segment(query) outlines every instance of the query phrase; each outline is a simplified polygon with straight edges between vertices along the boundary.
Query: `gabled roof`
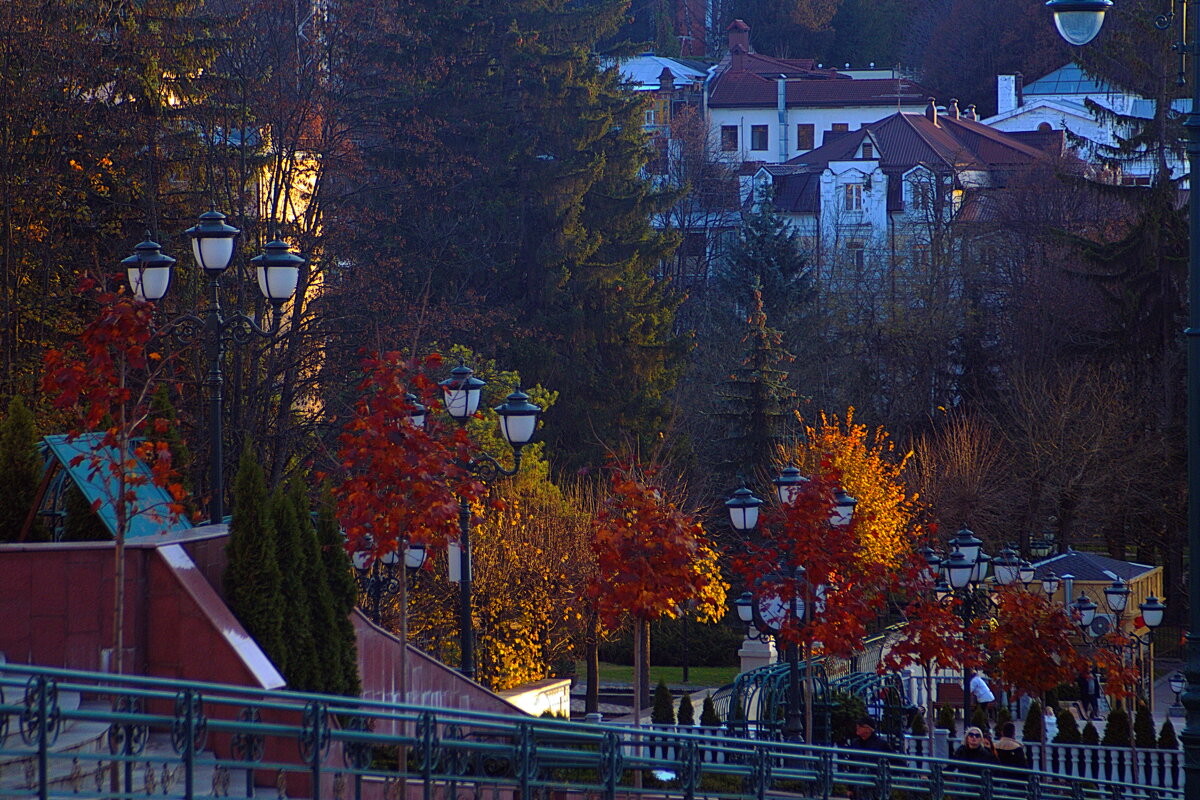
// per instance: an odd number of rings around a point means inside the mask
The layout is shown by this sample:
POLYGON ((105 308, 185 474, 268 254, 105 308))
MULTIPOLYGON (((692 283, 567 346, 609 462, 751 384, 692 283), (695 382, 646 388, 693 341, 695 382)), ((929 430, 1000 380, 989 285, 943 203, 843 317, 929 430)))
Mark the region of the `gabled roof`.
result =
POLYGON ((1045 156, 1043 152, 1011 136, 970 119, 941 114, 936 122, 924 114, 896 113, 842 136, 805 154, 796 157, 785 163, 792 165, 805 165, 812 169, 823 170, 833 161, 853 160, 864 138, 869 135, 877 145, 879 166, 886 171, 906 171, 917 165, 925 165, 936 170, 947 169, 994 169, 1031 163, 1045 156))
POLYGON ((703 81, 707 74, 706 66, 698 62, 659 56, 652 53, 643 53, 635 57, 621 60, 616 64, 624 81, 637 91, 657 90, 660 85, 660 77, 664 68, 669 69, 678 85, 703 81))
POLYGON ((1034 564, 1035 572, 1035 580, 1040 580, 1051 572, 1060 578, 1070 574, 1074 580, 1093 582, 1112 581, 1115 577, 1127 581, 1153 570, 1153 566, 1124 561, 1098 554, 1067 550, 1069 551, 1048 558, 1034 564))

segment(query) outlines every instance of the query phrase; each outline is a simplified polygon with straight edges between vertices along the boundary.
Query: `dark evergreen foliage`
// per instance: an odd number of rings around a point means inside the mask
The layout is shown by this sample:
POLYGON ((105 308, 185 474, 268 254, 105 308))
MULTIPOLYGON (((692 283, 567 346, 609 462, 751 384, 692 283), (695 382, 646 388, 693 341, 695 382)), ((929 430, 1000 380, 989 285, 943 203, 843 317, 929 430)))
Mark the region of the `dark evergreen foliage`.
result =
POLYGON ((306 581, 308 569, 304 562, 305 552, 301 528, 292 499, 282 487, 272 494, 270 502, 271 517, 276 538, 276 552, 282 576, 281 590, 284 612, 285 676, 290 687, 302 690, 311 690, 317 683, 317 672, 320 667, 316 640, 312 626, 314 615, 314 598, 306 581))
POLYGON ((674 725, 676 721, 673 700, 670 690, 664 682, 660 681, 655 689, 651 721, 656 724, 674 725))
POLYGON ((316 535, 324 579, 328 585, 333 606, 339 649, 343 655, 341 667, 343 671, 341 683, 343 693, 353 695, 359 692, 359 675, 356 638, 351 617, 358 599, 358 588, 354 578, 351 560, 345 548, 342 533, 337 521, 333 499, 327 486, 322 490, 316 525, 316 535))
POLYGON ((1026 712, 1026 716, 1022 728, 1022 740, 1032 742, 1040 742, 1043 734, 1043 711, 1041 702, 1035 700, 1031 702, 1026 712))
POLYGON ((1104 732, 1100 743, 1104 745, 1127 747, 1131 745, 1132 733, 1129 716, 1123 707, 1116 704, 1110 711, 1107 718, 1104 732))
POLYGON ((1139 702, 1134 716, 1133 735, 1134 745, 1139 748, 1146 749, 1156 748, 1157 739, 1152 715, 1147 705, 1139 702))
POLYGON ((679 725, 694 725, 694 707, 690 695, 686 692, 680 696, 677 716, 679 725))
POLYGON ((700 725, 704 727, 716 727, 720 725, 721 721, 714 704, 711 693, 706 693, 701 712, 700 719, 700 725))
POLYGON ((945 705, 939 705, 937 709, 935 717, 935 728, 947 730, 953 736, 956 730, 956 722, 955 711, 951 706, 945 705))
POLYGON ((1080 734, 1080 743, 1087 745, 1098 745, 1100 742, 1099 732, 1093 722, 1089 719, 1084 725, 1080 734))
POLYGON ((229 536, 226 548, 227 565, 223 580, 227 604, 252 638, 256 641, 282 674, 286 675, 287 650, 284 643, 284 603, 282 593, 282 577, 268 492, 263 471, 255 456, 254 448, 248 443, 243 449, 232 489, 233 504, 229 536))
POLYGON ((1164 722, 1158 736, 1157 747, 1160 749, 1166 749, 1175 750, 1179 748, 1179 741, 1173 723, 1169 717, 1164 720, 1164 722))
MULTIPOLYGON (((0 494, 0 541, 15 541, 19 537, 36 497, 42 470, 42 459, 37 449, 38 438, 33 415, 19 395, 14 395, 10 401, 3 422, 0 426, 0 484, 4 489, 0 494)), ((38 521, 28 538, 32 541, 44 541, 47 537, 45 527, 38 521)))
POLYGON ((1054 743, 1079 744, 1081 736, 1078 722, 1073 714, 1066 707, 1058 710, 1056 715, 1057 727, 1057 732, 1053 740, 1054 743))
POLYGON ((176 408, 171 401, 169 389, 165 383, 160 383, 152 396, 150 406, 150 415, 152 420, 160 420, 165 426, 161 433, 155 434, 156 438, 167 443, 172 457, 172 464, 176 467, 179 481, 184 491, 184 515, 188 517, 196 510, 192 491, 193 487, 190 475, 190 469, 193 463, 193 457, 181 434, 176 408))
POLYGON ((65 514, 63 518, 62 540, 71 542, 90 541, 105 541, 114 538, 82 492, 73 481, 68 480, 63 491, 63 503, 65 514))

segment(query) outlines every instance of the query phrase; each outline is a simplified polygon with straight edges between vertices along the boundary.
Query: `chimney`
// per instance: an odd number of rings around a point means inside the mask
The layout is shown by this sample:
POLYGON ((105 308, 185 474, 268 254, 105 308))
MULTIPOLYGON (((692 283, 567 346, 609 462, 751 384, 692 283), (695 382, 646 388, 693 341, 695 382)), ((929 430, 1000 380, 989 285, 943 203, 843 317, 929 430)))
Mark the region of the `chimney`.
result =
POLYGON ((744 71, 744 57, 747 51, 740 44, 734 45, 730 48, 731 60, 731 70, 737 72, 744 71))
POLYGON ((966 118, 973 121, 978 121, 979 118, 977 112, 975 104, 969 104, 966 108, 966 118))
POLYGON ((728 49, 732 53, 736 47, 740 47, 743 53, 750 52, 750 47, 749 36, 750 28, 742 19, 736 19, 727 27, 728 41, 728 49))
POLYGON ((661 91, 670 92, 674 90, 674 77, 672 72, 669 67, 664 67, 659 76, 659 90, 661 91))
POLYGON ((1018 106, 1023 106, 1024 102, 1023 93, 1023 74, 1019 72, 1014 74, 1016 101, 1018 106))
POLYGON ((947 110, 950 117, 954 119, 960 119, 960 112, 957 98, 952 98, 947 110))
POLYGON ((938 124, 938 112, 935 98, 930 97, 924 115, 936 125, 938 124))
POLYGON ((1019 83, 1020 79, 1019 75, 997 75, 997 112, 1001 114, 1012 112, 1021 105, 1019 83))

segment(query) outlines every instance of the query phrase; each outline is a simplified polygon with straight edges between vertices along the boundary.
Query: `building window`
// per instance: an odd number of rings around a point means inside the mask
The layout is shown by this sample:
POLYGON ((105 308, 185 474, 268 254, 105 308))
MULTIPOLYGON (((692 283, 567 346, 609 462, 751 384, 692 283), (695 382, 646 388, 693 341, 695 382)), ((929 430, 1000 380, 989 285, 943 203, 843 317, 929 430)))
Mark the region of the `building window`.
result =
POLYGON ((721 149, 725 152, 731 152, 738 150, 738 126, 721 126, 721 149))
POLYGON ((750 149, 756 151, 764 151, 768 149, 768 125, 751 125, 751 145, 750 149))
POLYGON ((863 189, 863 185, 859 183, 853 183, 844 185, 844 196, 843 209, 846 211, 862 211, 863 189))
POLYGON ((656 110, 653 108, 649 108, 644 110, 644 126, 654 126, 656 123, 656 110))
POLYGON ((859 242, 849 242, 846 249, 849 265, 858 271, 862 271, 865 265, 865 247, 863 243, 859 242))
POLYGON ((814 149, 815 135, 815 128, 813 124, 799 124, 796 126, 797 134, 797 142, 796 147, 798 151, 805 151, 814 149))
POLYGON ((831 123, 831 131, 835 133, 845 133, 849 131, 849 123, 831 123))
POLYGON ((864 143, 862 146, 862 158, 868 160, 874 159, 873 146, 869 143, 864 143))

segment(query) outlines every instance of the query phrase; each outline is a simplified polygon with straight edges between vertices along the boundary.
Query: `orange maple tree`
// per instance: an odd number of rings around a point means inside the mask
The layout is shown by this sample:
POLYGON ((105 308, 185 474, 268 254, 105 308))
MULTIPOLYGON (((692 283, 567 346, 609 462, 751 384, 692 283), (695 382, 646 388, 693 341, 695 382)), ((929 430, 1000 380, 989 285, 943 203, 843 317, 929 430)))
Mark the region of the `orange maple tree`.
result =
POLYGON ((609 465, 610 489, 595 518, 593 548, 597 556, 598 571, 589 588, 602 624, 615 629, 627 613, 635 619, 634 645, 635 657, 634 703, 638 711, 644 706, 641 679, 644 655, 642 645, 646 624, 663 617, 675 617, 690 600, 695 600, 695 615, 704 622, 719 619, 723 612, 727 586, 721 577, 714 552, 696 515, 683 511, 668 499, 668 494, 654 483, 656 473, 634 462, 614 462, 609 465))
MULTIPOLYGON (((122 291, 97 293, 98 315, 83 331, 73 347, 49 350, 44 359, 43 389, 53 400, 54 407, 71 412, 77 420, 68 438, 95 431, 107 421, 98 441, 87 451, 72 457, 71 466, 87 464, 90 478, 102 493, 91 505, 97 513, 107 502, 115 515, 114 637, 113 670, 119 674, 123 669, 124 631, 125 538, 132 518, 141 513, 166 523, 182 515, 184 491, 172 462, 170 448, 163 435, 168 423, 163 419, 150 420, 150 397, 165 360, 153 346, 153 303, 139 301, 122 291), (151 483, 164 489, 170 499, 165 504, 143 507, 138 488, 151 483), (149 475, 140 468, 139 460, 149 466, 149 475)), ((96 288, 91 281, 84 281, 80 288, 85 294, 96 288)))
MULTIPOLYGON (((808 666, 804 677, 807 696, 812 697, 811 661, 817 649, 828 655, 848 656, 860 649, 867 623, 875 618, 885 599, 887 567, 869 555, 861 538, 864 515, 857 514, 844 526, 830 523, 835 490, 840 486, 840 476, 827 464, 825 473, 808 480, 793 496, 792 502, 764 512, 759 528, 760 543, 747 542, 744 553, 734 556, 732 566, 759 598, 775 597, 787 608, 797 600, 803 603, 803 620, 788 614, 776 638, 784 645, 801 647, 808 666)), ((806 730, 812 731, 812 703, 805 703, 806 730)))

